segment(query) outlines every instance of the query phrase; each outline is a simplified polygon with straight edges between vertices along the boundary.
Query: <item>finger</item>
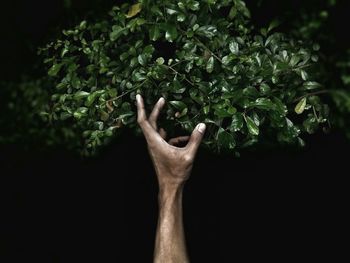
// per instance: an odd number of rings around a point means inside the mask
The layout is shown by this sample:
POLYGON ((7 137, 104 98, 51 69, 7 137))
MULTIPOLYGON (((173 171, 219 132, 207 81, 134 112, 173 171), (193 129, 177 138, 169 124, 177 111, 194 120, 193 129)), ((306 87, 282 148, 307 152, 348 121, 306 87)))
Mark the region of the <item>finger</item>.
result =
POLYGON ((137 113, 137 120, 139 124, 141 127, 141 129, 143 125, 146 120, 146 114, 143 99, 141 95, 139 94, 136 95, 137 113))
POLYGON ((186 147, 192 155, 193 156, 195 156, 197 152, 199 146, 201 142, 205 132, 206 126, 204 123, 199 123, 193 131, 190 138, 188 143, 186 147))
POLYGON ((147 120, 146 120, 142 126, 142 130, 148 144, 151 145, 152 143, 152 145, 160 143, 163 140, 160 134, 155 130, 154 129, 147 120))
POLYGON ((138 116, 137 120, 139 124, 148 143, 149 143, 160 138, 160 136, 153 128, 148 121, 146 115, 143 99, 141 95, 137 94, 136 97, 137 104, 138 116))
POLYGON ((187 142, 190 138, 190 136, 183 136, 179 137, 170 139, 168 143, 173 146, 175 146, 181 143, 187 142))
POLYGON ((157 129, 157 120, 161 110, 163 107, 165 103, 165 100, 162 96, 155 105, 151 114, 150 113, 149 121, 152 126, 156 131, 157 129))
POLYGON ((160 128, 159 133, 161 137, 165 140, 167 136, 167 135, 166 131, 162 128, 160 128))

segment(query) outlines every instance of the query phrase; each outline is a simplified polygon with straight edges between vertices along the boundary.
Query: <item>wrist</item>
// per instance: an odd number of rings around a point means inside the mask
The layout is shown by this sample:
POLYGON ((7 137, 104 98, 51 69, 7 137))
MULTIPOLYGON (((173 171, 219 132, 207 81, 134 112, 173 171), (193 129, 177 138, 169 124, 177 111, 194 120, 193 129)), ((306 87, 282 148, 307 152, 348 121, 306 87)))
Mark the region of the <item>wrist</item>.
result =
POLYGON ((158 199, 160 203, 163 203, 167 201, 171 201, 177 199, 181 199, 183 191, 184 183, 179 183, 181 184, 159 184, 159 190, 158 199))

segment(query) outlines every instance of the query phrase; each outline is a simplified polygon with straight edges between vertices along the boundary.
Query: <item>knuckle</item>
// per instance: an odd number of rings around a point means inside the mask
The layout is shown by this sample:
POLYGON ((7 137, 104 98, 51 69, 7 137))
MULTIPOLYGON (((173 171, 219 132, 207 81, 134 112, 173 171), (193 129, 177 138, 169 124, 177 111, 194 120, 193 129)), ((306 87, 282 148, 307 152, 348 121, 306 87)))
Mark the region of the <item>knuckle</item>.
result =
POLYGON ((185 153, 183 156, 183 161, 187 163, 190 162, 194 161, 193 160, 193 156, 189 153, 185 153))
POLYGON ((144 123, 145 119, 140 117, 136 119, 138 120, 137 121, 140 126, 142 126, 144 123))

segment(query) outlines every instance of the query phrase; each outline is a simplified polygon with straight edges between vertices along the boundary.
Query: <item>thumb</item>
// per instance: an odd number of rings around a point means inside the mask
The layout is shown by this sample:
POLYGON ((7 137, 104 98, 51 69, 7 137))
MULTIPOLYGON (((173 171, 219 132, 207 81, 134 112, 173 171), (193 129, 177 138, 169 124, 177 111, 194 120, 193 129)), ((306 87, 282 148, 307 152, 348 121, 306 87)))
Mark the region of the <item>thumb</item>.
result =
POLYGON ((199 146, 201 142, 205 132, 206 126, 204 123, 199 123, 193 131, 189 140, 187 147, 192 155, 195 156, 199 146))

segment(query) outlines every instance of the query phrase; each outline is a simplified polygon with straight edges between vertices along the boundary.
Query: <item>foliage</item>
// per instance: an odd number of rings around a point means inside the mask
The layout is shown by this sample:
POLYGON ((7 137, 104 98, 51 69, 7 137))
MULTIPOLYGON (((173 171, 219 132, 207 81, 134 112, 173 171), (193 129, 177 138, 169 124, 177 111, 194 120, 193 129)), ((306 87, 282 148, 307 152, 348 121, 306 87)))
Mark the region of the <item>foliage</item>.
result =
POLYGON ((25 75, 18 83, 14 82, 0 83, 1 90, 7 89, 10 91, 7 97, 8 114, 1 119, 2 133, 0 137, 0 143, 20 144, 27 147, 35 145, 48 146, 60 144, 64 144, 66 148, 75 149, 81 146, 74 131, 74 123, 71 127, 59 125, 61 123, 47 123, 46 114, 43 113, 49 110, 50 105, 47 103, 50 98, 48 91, 52 85, 51 81, 47 78, 42 78, 34 80, 25 75))
POLYGON ((340 70, 341 80, 344 88, 335 90, 336 91, 332 93, 332 97, 335 104, 336 113, 334 115, 334 124, 339 128, 344 131, 348 138, 350 138, 350 131, 348 128, 350 125, 350 49, 347 54, 342 59, 338 61, 337 66, 340 70))
MULTIPOLYGON (((302 145, 306 134, 315 132, 318 127, 342 129, 349 134, 350 109, 349 70, 350 53, 346 53, 347 45, 341 47, 333 29, 335 8, 341 8, 336 0, 304 1, 298 10, 298 14, 281 10, 274 15, 263 16, 263 22, 255 19, 263 10, 276 2, 268 0, 246 1, 252 12, 248 10, 243 1, 216 1, 184 1, 174 4, 169 1, 140 1, 141 5, 127 4, 112 9, 107 18, 102 19, 98 17, 108 3, 103 1, 105 7, 93 9, 97 18, 81 22, 74 28, 64 31, 61 37, 40 50, 48 67, 49 76, 34 79, 43 68, 42 64, 35 66, 38 72, 15 83, 0 83, 1 90, 6 92, 0 96, 2 106, 6 105, 0 123, 2 130, 0 143, 18 143, 31 146, 60 145, 89 154, 127 128, 139 133, 135 120, 135 93, 143 93, 149 111, 160 95, 166 97, 168 103, 160 122, 169 132, 171 136, 190 131, 200 120, 208 124, 205 142, 212 150, 226 150, 237 153, 240 148, 256 144, 277 143, 298 143, 302 145)), ((67 6, 70 19, 78 22, 82 14, 74 14, 76 7, 73 2, 67 6)), ((290 10, 295 1, 285 0, 283 10, 290 10)))
POLYGON ((301 19, 289 20, 293 21, 290 26, 292 35, 303 40, 305 44, 312 45, 310 39, 316 41, 324 51, 320 55, 320 61, 317 65, 319 77, 324 85, 328 87, 330 97, 328 99, 333 112, 330 118, 331 125, 344 132, 350 138, 350 87, 350 50, 348 46, 336 39, 335 34, 325 33, 334 31, 332 23, 330 21, 330 16, 337 16, 339 11, 334 10, 336 7, 341 10, 342 6, 336 4, 341 1, 333 0, 323 1, 323 8, 317 8, 313 5, 307 10, 302 10, 301 14, 301 19))
POLYGON ((303 145, 302 134, 314 132, 319 126, 326 125, 330 109, 318 96, 326 91, 316 71, 319 57, 319 46, 316 42, 311 46, 298 39, 275 31, 277 25, 274 21, 266 28, 261 28, 258 34, 250 23, 250 12, 242 0, 211 0, 201 1, 185 0, 174 3, 170 1, 152 1, 144 0, 132 5, 126 4, 111 9, 108 18, 92 23, 83 21, 73 29, 63 31, 62 38, 51 43, 41 50, 48 68, 48 73, 56 85, 50 91, 52 95, 49 110, 45 112, 48 120, 61 122, 63 126, 76 123, 78 138, 84 137, 86 149, 93 150, 107 141, 118 131, 128 127, 137 131, 134 101, 137 93, 143 94, 149 110, 161 95, 169 102, 160 122, 161 126, 173 133, 180 130, 190 132, 198 122, 206 122, 209 128, 204 143, 212 149, 235 151, 240 148, 267 141, 283 143, 298 143, 303 145))

